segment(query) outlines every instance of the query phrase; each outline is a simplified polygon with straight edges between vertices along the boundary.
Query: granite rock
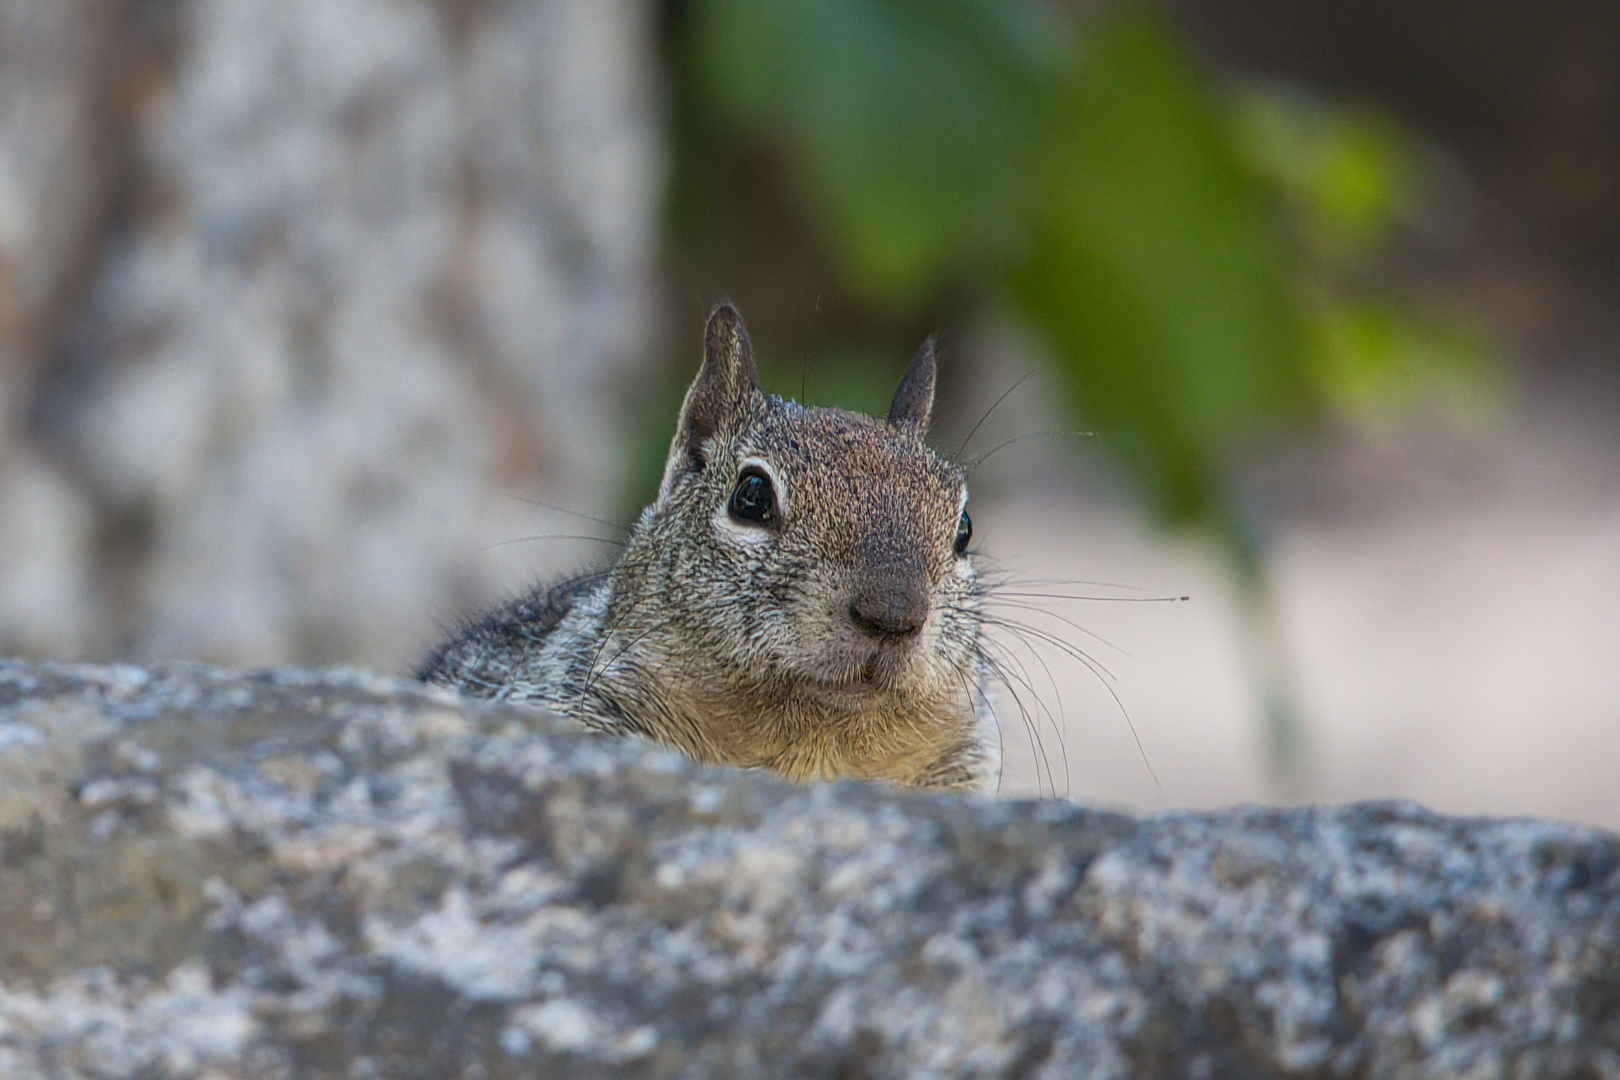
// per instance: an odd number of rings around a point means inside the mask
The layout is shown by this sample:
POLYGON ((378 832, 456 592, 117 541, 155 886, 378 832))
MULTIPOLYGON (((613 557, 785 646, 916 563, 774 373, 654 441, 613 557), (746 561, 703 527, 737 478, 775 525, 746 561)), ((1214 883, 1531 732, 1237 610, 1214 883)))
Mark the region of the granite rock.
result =
POLYGON ((1403 803, 1132 817, 1069 804, 915 795, 855 783, 796 788, 762 775, 702 768, 648 745, 585 736, 542 714, 477 706, 438 691, 353 671, 97 667, 0 663, 0 1075, 103 1078, 636 1076, 641 1077, 1620 1077, 1620 840, 1595 830, 1541 821, 1454 820, 1403 803))
POLYGON ((362 662, 403 669, 425 652, 433 621, 470 612, 526 578, 601 552, 578 544, 491 546, 538 534, 581 533, 579 522, 530 499, 596 514, 612 513, 624 392, 649 366, 656 334, 655 264, 662 168, 653 5, 637 0, 0 0, 0 651, 59 657, 199 657, 226 662, 362 662))

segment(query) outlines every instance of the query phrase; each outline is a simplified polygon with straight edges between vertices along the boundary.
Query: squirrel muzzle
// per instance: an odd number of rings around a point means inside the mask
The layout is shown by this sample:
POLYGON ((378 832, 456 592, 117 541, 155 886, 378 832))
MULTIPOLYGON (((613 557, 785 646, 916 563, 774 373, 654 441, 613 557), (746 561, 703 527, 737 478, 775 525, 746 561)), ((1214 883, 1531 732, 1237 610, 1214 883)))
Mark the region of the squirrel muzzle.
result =
POLYGON ((927 581, 920 571, 895 570, 871 575, 861 582, 850 602, 848 613, 851 621, 862 633, 880 643, 895 642, 918 635, 927 619, 929 611, 929 590, 927 581))

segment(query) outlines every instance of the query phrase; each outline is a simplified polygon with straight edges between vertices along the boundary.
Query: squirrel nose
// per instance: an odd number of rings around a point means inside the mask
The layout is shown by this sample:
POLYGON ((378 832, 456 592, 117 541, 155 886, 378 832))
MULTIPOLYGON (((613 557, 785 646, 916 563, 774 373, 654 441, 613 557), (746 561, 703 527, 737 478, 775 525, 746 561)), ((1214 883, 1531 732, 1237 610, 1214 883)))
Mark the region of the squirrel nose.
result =
POLYGON ((921 630, 928 613, 928 601, 926 593, 916 582, 891 582, 884 586, 876 586, 862 589, 856 594, 849 607, 849 615, 853 623, 866 634, 875 638, 903 638, 913 636, 921 630))

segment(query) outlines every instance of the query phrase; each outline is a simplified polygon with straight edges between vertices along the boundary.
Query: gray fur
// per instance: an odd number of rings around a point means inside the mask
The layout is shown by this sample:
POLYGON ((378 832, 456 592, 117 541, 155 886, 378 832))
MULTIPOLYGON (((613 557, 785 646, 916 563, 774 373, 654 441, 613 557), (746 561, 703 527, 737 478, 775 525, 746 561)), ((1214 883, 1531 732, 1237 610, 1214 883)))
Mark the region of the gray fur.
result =
POLYGON ((908 423, 926 429, 933 403, 936 368, 935 346, 934 337, 928 337, 904 374, 893 398, 888 416, 890 423, 908 423))
POLYGON ((424 664, 418 676, 478 696, 535 701, 599 731, 646 736, 703 761, 768 768, 797 779, 849 775, 928 787, 992 787, 999 775, 997 740, 985 689, 990 674, 980 646, 980 590, 970 557, 952 552, 957 522, 966 497, 964 469, 935 455, 922 441, 935 381, 932 343, 926 343, 900 384, 889 421, 831 408, 811 408, 760 393, 747 334, 735 309, 721 304, 708 321, 703 365, 684 402, 658 496, 641 514, 616 565, 544 588, 468 625, 424 664), (726 509, 745 466, 769 476, 782 514, 771 525, 735 520, 726 509))

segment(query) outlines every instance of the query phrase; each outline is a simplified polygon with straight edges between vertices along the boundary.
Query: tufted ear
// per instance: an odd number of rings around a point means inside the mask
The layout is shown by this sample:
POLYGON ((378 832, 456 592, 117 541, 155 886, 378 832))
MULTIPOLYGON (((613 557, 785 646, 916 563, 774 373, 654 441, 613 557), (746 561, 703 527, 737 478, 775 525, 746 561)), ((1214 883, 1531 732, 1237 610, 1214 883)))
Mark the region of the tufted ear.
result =
POLYGON ((721 303, 713 309, 705 329, 704 358, 699 373, 687 393, 682 407, 673 452, 683 451, 691 465, 701 468, 705 464, 703 443, 720 432, 737 430, 746 419, 754 396, 758 393, 758 377, 750 342, 740 314, 730 303, 721 303))
POLYGON ((920 427, 927 426, 933 402, 936 366, 934 337, 930 336, 923 344, 901 379, 892 401, 888 416, 889 422, 896 424, 914 424, 920 427))

